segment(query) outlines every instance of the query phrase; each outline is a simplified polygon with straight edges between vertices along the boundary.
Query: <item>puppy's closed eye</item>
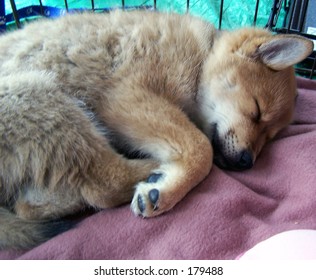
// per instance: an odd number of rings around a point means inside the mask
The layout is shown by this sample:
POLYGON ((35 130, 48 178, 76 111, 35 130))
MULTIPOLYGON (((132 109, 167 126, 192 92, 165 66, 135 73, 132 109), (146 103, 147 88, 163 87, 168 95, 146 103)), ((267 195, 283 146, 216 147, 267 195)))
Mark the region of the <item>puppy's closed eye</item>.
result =
POLYGON ((259 123, 261 119, 262 115, 261 109, 257 99, 255 99, 255 103, 256 107, 255 106, 255 111, 253 111, 251 115, 252 115, 252 118, 254 122, 259 123))

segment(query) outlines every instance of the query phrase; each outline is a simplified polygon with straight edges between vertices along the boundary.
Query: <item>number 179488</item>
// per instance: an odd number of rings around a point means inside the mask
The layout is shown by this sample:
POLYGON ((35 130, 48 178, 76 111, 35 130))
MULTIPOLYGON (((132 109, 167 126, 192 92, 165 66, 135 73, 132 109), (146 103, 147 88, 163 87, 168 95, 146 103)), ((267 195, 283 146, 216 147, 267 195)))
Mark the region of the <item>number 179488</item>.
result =
POLYGON ((189 267, 188 270, 188 275, 203 275, 205 274, 214 276, 217 275, 223 275, 223 267, 189 267))

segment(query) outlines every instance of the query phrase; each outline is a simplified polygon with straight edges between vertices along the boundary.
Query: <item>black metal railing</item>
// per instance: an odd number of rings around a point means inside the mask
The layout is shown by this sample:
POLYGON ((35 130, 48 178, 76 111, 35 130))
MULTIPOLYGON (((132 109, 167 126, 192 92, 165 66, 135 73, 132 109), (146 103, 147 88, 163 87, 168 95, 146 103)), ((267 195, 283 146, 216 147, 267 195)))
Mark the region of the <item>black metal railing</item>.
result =
MULTIPOLYGON (((316 46, 316 0, 291 0, 287 1, 281 0, 275 0, 273 4, 268 22, 266 27, 272 30, 277 33, 288 34, 298 34, 314 40, 316 46), (282 8, 285 13, 283 21, 280 27, 278 27, 279 19, 279 15, 282 8)), ((316 65, 316 52, 314 51, 310 56, 301 63, 296 66, 296 72, 307 77, 312 78, 316 78, 316 73, 315 69, 316 65)))
MULTIPOLYGON (((12 14, 6 15, 6 23, 14 21, 18 28, 21 28, 21 19, 37 16, 49 17, 54 16, 59 12, 63 10, 66 12, 73 12, 85 10, 100 11, 107 11, 111 10, 111 7, 106 6, 106 0, 105 5, 103 8, 95 8, 95 4, 94 0, 90 0, 90 7, 86 7, 83 9, 73 9, 69 8, 69 0, 64 0, 64 4, 63 7, 56 8, 43 5, 42 1, 38 0, 38 5, 33 5, 26 7, 24 7, 18 10, 14 0, 10 0, 12 14)), ((145 1, 141 4, 137 6, 127 6, 124 0, 121 0, 120 8, 125 9, 133 9, 137 8, 144 9, 149 9, 158 10, 157 0, 149 1, 145 1)), ((225 12, 224 6, 225 0, 217 0, 220 1, 220 5, 218 17, 219 17, 218 24, 218 28, 221 30, 223 21, 223 16, 225 12)), ((256 0, 255 6, 252 25, 256 26, 259 8, 259 4, 260 0, 256 0)), ((185 6, 186 4, 185 10, 187 13, 190 12, 190 7, 195 4, 199 0, 189 1, 191 0, 186 0, 185 6)), ((2 1, 4 4, 4 0, 0 0, 0 2, 2 1)))

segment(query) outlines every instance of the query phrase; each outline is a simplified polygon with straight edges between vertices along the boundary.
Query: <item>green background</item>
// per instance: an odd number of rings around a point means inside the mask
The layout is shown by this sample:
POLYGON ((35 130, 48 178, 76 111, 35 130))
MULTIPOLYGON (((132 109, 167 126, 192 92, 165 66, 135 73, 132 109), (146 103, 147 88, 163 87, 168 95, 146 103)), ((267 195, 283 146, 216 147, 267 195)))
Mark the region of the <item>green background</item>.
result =
MULTIPOLYGON (((222 27, 230 29, 245 26, 249 26, 253 24, 256 2, 255 0, 224 0, 222 27)), ((216 26, 219 24, 220 0, 190 0, 190 13, 201 16, 211 22, 216 26)), ((157 0, 157 9, 164 11, 172 11, 185 14, 187 6, 187 1, 185 0, 172 1, 164 0, 157 0)), ((267 23, 273 2, 273 0, 261 0, 259 3, 259 7, 257 19, 257 25, 263 27, 267 23)), ((118 7, 121 7, 122 1, 112 0, 108 1, 102 0, 95 0, 95 8, 98 9, 118 7)), ((81 1, 68 0, 68 9, 77 8, 86 8, 91 9, 91 0, 79 0, 81 1)), ((64 0, 42 0, 43 5, 61 8, 65 8, 65 4, 64 0)), ((125 0, 125 6, 154 5, 154 1, 134 0, 125 0)), ((40 1, 34 0, 30 1, 24 0, 16 0, 15 2, 18 9, 27 6, 34 5, 38 5, 40 1)), ((9 0, 5 0, 6 14, 11 13, 11 6, 9 0)))

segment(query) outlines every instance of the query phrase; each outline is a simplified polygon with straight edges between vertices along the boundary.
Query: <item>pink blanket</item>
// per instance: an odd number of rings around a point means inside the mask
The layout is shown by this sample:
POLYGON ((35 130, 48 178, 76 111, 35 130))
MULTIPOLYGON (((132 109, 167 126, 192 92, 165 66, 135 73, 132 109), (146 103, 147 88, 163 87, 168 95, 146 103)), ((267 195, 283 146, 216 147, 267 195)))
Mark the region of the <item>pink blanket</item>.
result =
POLYGON ((105 210, 87 217, 73 229, 60 235, 36 248, 26 252, 4 251, 0 252, 0 259, 163 259, 233 259, 262 240, 283 231, 293 229, 316 229, 316 82, 298 78, 299 94, 294 123, 278 135, 276 139, 264 148, 253 169, 243 172, 230 172, 221 170, 214 166, 209 176, 191 192, 169 213, 153 219, 144 219, 133 216, 128 205, 115 209, 105 210))

